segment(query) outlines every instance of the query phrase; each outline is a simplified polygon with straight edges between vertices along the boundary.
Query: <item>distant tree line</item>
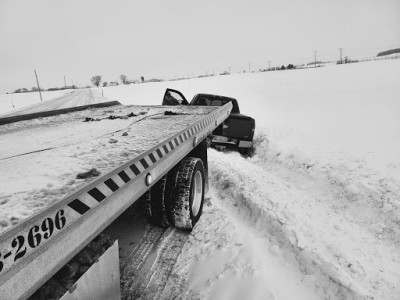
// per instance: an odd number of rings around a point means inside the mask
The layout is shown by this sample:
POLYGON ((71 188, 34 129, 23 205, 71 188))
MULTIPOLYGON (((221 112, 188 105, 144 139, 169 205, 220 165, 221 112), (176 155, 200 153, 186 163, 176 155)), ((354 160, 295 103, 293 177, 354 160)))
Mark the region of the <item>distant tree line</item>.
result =
MULTIPOLYGON (((93 86, 99 87, 101 86, 103 87, 120 85, 118 81, 112 81, 108 82, 103 80, 101 75, 95 75, 90 79, 93 86)), ((78 88, 74 85, 70 85, 72 86, 56 87, 49 88, 47 89, 41 88, 42 91, 53 91, 69 89, 74 89, 78 88)), ((119 76, 121 83, 121 84, 125 84, 138 83, 140 82, 139 80, 136 80, 130 81, 126 75, 123 74, 119 76)), ((38 91, 38 87, 33 87, 30 89, 24 88, 20 88, 16 89, 13 93, 21 93, 34 92, 38 91)), ((158 82, 163 80, 157 79, 155 79, 145 80, 144 76, 141 76, 140 78, 141 82, 154 82, 158 82)), ((86 86, 86 88, 90 88, 90 86, 86 86)))
POLYGON ((57 87, 55 87, 47 89, 47 91, 54 91, 61 90, 70 89, 74 89, 78 88, 74 85, 70 85, 72 86, 57 87))
MULTIPOLYGON (((96 75, 91 78, 91 82, 93 86, 98 87, 103 86, 101 87, 114 86, 119 85, 118 81, 112 81, 108 82, 106 81, 102 82, 102 76, 100 75, 96 75)), ((144 76, 140 76, 140 81, 138 80, 128 80, 128 77, 123 74, 119 76, 119 77, 121 84, 125 84, 125 85, 134 83, 138 83, 143 82, 141 83, 150 82, 158 82, 163 81, 160 79, 151 79, 145 80, 144 76)))
POLYGON ((400 53, 400 48, 395 48, 397 49, 393 49, 385 51, 380 52, 376 55, 379 57, 380 56, 384 56, 397 53, 400 53))
MULTIPOLYGON (((74 85, 71 86, 57 87, 48 88, 48 89, 41 88, 41 91, 53 91, 69 89, 74 89, 78 88, 74 85)), ((33 87, 30 89, 24 88, 20 88, 16 89, 13 93, 20 93, 37 92, 38 90, 38 88, 37 87, 33 87)))
POLYGON ((344 60, 340 61, 341 60, 337 61, 337 64, 341 64, 356 63, 360 61, 352 59, 351 59, 347 56, 345 56, 344 60))
MULTIPOLYGON (((288 64, 287 66, 283 65, 281 67, 277 66, 279 67, 273 67, 265 69, 264 70, 260 69, 259 71, 263 72, 270 71, 287 70, 296 69, 296 66, 292 64, 288 64)), ((243 71, 244 73, 246 72, 244 71, 243 71)))

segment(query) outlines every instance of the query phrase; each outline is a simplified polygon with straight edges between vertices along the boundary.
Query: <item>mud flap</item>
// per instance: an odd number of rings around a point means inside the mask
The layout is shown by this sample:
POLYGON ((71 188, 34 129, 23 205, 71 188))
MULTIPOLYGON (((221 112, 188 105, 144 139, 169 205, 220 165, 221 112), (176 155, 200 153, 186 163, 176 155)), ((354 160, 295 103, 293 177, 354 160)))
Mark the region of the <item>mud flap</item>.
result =
POLYGON ((117 300, 121 299, 120 288, 119 257, 118 244, 118 239, 99 259, 99 261, 91 266, 64 296, 62 296, 60 300, 76 300, 80 299, 107 300, 117 300))

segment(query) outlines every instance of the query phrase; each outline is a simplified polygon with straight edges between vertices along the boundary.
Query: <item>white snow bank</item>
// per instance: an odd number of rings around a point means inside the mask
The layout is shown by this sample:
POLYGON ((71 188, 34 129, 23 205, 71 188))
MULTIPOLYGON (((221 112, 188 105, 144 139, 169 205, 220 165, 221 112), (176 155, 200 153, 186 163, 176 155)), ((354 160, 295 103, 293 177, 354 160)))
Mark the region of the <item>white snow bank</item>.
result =
POLYGON ((261 165, 267 165, 273 162, 286 168, 301 170, 305 175, 316 179, 323 177, 337 196, 346 200, 344 205, 348 206, 347 215, 376 233, 378 237, 389 241, 400 242, 400 120, 399 116, 400 108, 399 96, 400 92, 400 59, 338 65, 331 65, 323 68, 244 74, 237 74, 171 82, 151 83, 111 88, 104 92, 113 100, 119 100, 125 103, 139 103, 160 104, 165 88, 170 87, 180 90, 187 95, 189 100, 195 93, 204 92, 225 95, 237 98, 242 112, 255 118, 256 126, 258 154, 254 159, 261 165))
POLYGON ((41 102, 39 93, 37 92, 22 93, 6 94, 0 94, 0 115, 7 113, 12 113, 22 108, 24 108, 30 105, 34 105, 39 104, 52 99, 62 96, 71 92, 71 90, 62 90, 58 91, 42 91, 42 96, 43 102, 41 102))
POLYGON ((282 167, 286 170, 297 172, 304 177, 317 181, 323 181, 329 188, 335 196, 334 200, 339 207, 346 208, 342 213, 344 217, 366 227, 380 239, 400 245, 400 191, 400 163, 389 164, 387 169, 375 168, 365 159, 342 152, 332 152, 325 156, 310 156, 303 153, 301 148, 290 147, 284 142, 285 138, 276 138, 274 131, 259 132, 255 139, 256 145, 256 154, 251 161, 271 171, 282 167))
POLYGON ((46 100, 30 105, 24 106, 20 108, 4 114, 0 116, 1 117, 8 117, 27 114, 36 113, 47 111, 51 111, 69 108, 87 105, 95 104, 108 101, 107 99, 102 97, 100 89, 79 89, 77 90, 65 90, 65 94, 50 100, 46 100))
POLYGON ((266 161, 257 154, 262 146, 258 146, 255 157, 246 160, 236 153, 221 153, 212 151, 210 157, 210 178, 223 205, 234 210, 241 220, 245 220, 262 236, 266 237, 273 246, 275 252, 279 253, 294 269, 299 268, 303 275, 302 282, 314 289, 321 299, 396 299, 400 292, 400 252, 398 243, 384 238, 381 231, 374 231, 372 226, 366 226, 363 221, 370 220, 374 224, 374 215, 378 212, 363 208, 368 205, 369 198, 349 201, 344 193, 340 194, 339 189, 331 184, 326 178, 308 176, 297 168, 287 168, 271 160, 266 161))
POLYGON ((234 199, 227 199, 219 194, 219 191, 213 189, 209 195, 211 199, 206 202, 202 217, 192 232, 182 251, 174 268, 166 289, 166 294, 179 295, 181 299, 264 299, 302 299, 306 300, 319 299, 312 289, 302 283, 302 274, 299 269, 295 269, 280 257, 276 243, 265 238, 259 230, 255 230, 249 222, 243 220, 242 215, 237 215, 232 204, 230 209, 226 209, 224 202, 230 202, 234 203, 234 199))
POLYGON ((179 90, 185 94, 190 101, 195 93, 211 93, 229 96, 238 99, 242 113, 252 116, 256 121, 256 129, 268 130, 274 133, 273 142, 277 144, 284 143, 286 148, 291 147, 314 159, 328 158, 332 155, 341 154, 346 158, 350 155, 363 161, 371 168, 381 170, 389 175, 400 179, 400 117, 399 119, 400 104, 398 100, 400 93, 400 59, 327 66, 323 68, 243 74, 237 74, 168 82, 139 84, 106 88, 103 95, 111 100, 117 100, 124 104, 143 104, 160 105, 165 89, 169 87, 179 90))

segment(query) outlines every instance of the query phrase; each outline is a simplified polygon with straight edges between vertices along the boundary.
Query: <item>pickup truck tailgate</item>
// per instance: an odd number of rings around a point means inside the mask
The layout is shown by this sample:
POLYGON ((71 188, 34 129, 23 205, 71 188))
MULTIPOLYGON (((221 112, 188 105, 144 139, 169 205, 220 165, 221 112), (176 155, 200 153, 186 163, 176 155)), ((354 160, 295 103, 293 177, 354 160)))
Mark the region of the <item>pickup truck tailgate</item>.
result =
POLYGON ((241 114, 231 114, 229 118, 222 123, 222 128, 218 128, 215 132, 216 135, 222 134, 224 136, 237 139, 244 140, 252 140, 254 132, 254 121, 251 117, 245 116, 241 114), (222 129, 222 133, 217 131, 222 129))

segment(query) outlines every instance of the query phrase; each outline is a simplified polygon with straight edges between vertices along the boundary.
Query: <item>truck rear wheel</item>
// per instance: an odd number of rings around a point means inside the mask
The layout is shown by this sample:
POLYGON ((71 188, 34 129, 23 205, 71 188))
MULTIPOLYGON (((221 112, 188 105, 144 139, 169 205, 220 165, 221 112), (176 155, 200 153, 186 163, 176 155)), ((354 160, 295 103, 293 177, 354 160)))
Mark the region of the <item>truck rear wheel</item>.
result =
POLYGON ((174 197, 171 210, 172 220, 175 226, 176 227, 182 229, 192 229, 201 216, 204 200, 205 178, 205 172, 202 160, 198 158, 188 157, 183 159, 179 166, 176 176, 176 182, 174 190, 174 197))
POLYGON ((171 170, 168 174, 163 177, 145 194, 146 200, 147 215, 152 223, 157 226, 164 227, 168 227, 171 223, 171 217, 170 213, 171 209, 171 198, 172 188, 174 187, 173 176, 176 171, 171 170))
POLYGON ((249 148, 244 148, 240 147, 242 148, 238 148, 238 151, 242 156, 247 157, 252 157, 254 154, 254 149, 253 147, 249 148))

